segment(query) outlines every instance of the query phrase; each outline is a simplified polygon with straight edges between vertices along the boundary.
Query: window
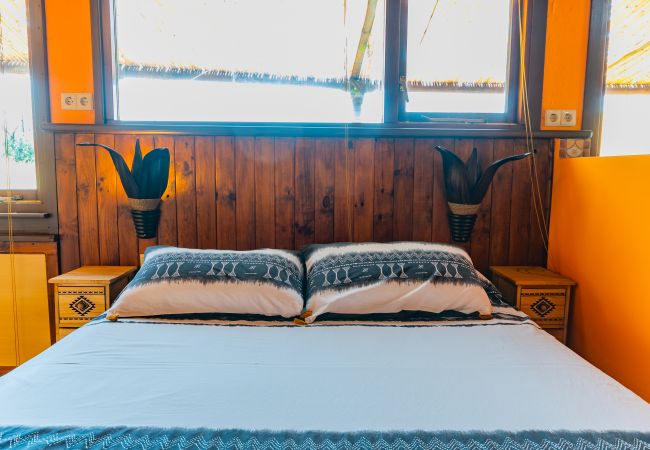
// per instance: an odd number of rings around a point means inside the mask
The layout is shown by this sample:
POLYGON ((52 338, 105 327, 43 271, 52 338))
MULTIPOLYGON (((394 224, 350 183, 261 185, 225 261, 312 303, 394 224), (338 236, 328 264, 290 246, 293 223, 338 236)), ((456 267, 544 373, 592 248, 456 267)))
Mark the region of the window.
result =
POLYGON ((611 6, 606 64, 606 84, 603 108, 602 137, 600 148, 600 155, 643 154, 650 153, 650 142, 647 138, 647 131, 650 127, 650 0, 611 0, 611 6))
POLYGON ((25 0, 1 0, 0 5, 0 99, 0 139, 2 159, 0 166, 0 191, 12 190, 18 192, 26 190, 36 190, 37 186, 31 95, 31 81, 29 65, 27 14, 25 0))
POLYGON ((325 122, 380 121, 383 108, 383 1, 349 0, 344 1, 316 0, 116 0, 115 4, 118 89, 118 118, 124 120, 270 122, 325 122))
POLYGON ((52 135, 34 126, 49 121, 49 109, 47 101, 48 83, 47 79, 44 25, 41 0, 0 0, 0 214, 0 234, 6 234, 10 227, 6 212, 21 220, 12 222, 13 231, 30 234, 52 234, 57 233, 55 164, 52 135))
POLYGON ((475 113, 502 114, 508 113, 508 72, 510 57, 511 21, 512 6, 510 0, 458 0, 452 1, 408 0, 408 29, 406 67, 406 80, 408 92, 405 105, 405 112, 422 113, 426 116, 475 113))
POLYGON ((112 36, 104 41, 106 54, 111 55, 113 67, 107 67, 108 86, 116 85, 116 98, 108 100, 107 119, 125 121, 380 123, 386 121, 428 121, 440 118, 497 122, 514 122, 516 118, 519 46, 517 0, 107 0, 103 17, 111 17, 112 36), (401 86, 385 86, 384 79, 402 80, 401 86), (384 118, 384 110, 393 108, 395 117, 384 118), (394 43, 399 44, 400 51, 394 51, 394 43))

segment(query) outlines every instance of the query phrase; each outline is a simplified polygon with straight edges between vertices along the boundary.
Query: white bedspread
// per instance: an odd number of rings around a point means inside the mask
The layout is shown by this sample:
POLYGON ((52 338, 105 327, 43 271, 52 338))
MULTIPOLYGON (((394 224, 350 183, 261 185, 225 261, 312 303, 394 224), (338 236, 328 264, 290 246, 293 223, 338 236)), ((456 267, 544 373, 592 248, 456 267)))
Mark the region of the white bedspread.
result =
POLYGON ((531 324, 479 326, 383 327, 354 326, 256 327, 119 322, 91 323, 0 380, 0 425, 49 426, 61 425, 96 426, 206 427, 214 429, 317 430, 329 431, 448 430, 611 430, 650 431, 650 405, 531 324))

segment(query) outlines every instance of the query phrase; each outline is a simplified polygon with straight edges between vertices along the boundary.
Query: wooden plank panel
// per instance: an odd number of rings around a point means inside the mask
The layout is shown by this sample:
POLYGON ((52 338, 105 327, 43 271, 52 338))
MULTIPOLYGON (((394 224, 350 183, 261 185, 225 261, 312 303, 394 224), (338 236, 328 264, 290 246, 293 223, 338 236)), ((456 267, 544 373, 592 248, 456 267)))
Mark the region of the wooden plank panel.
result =
MULTIPOLYGON (((136 137, 140 140, 141 149, 143 157, 148 153, 155 148, 155 143, 153 135, 140 135, 136 137)), ((145 250, 150 246, 155 246, 158 242, 157 236, 149 239, 144 239, 138 238, 138 254, 144 254, 145 250)))
POLYGON ((254 138, 238 137, 235 140, 236 195, 237 199, 236 212, 236 229, 237 249, 242 250, 247 250, 254 249, 255 245, 255 147, 254 138))
MULTIPOLYGON (((481 204, 473 232, 470 246, 472 259, 476 268, 483 273, 487 273, 489 266, 490 234, 491 224, 492 192, 492 186, 490 186, 481 204)), ((489 139, 476 139, 474 144, 478 152, 478 158, 481 169, 484 170, 493 162, 494 158, 493 140, 489 139)))
POLYGON ((331 243, 334 239, 334 186, 335 174, 334 170, 335 160, 335 149, 336 141, 332 139, 318 139, 316 142, 315 165, 315 182, 314 186, 315 204, 315 242, 320 243, 331 243))
POLYGON ((285 249, 293 249, 294 245, 294 214, 295 192, 294 187, 295 175, 294 171, 295 155, 295 139, 289 138, 275 138, 275 145, 275 247, 285 249))
POLYGON ((354 164, 354 194, 353 239, 357 242, 370 242, 373 238, 373 219, 374 197, 374 139, 358 139, 354 141, 354 155, 355 159, 354 164))
MULTIPOLYGON (((507 265, 508 261, 510 237, 510 219, 511 209, 513 166, 512 164, 507 164, 498 170, 493 180, 492 189, 492 196, 490 236, 490 256, 489 260, 491 265, 507 265)), ((510 156, 514 154, 514 146, 512 140, 501 139, 503 140, 495 140, 493 149, 494 155, 494 160, 498 160, 510 156)))
POLYGON ((534 144, 535 150, 535 166, 536 177, 533 181, 534 194, 531 199, 531 215, 530 219, 531 225, 528 260, 530 264, 535 265, 546 266, 547 258, 547 251, 548 229, 549 217, 546 205, 550 204, 551 175, 552 155, 550 141, 546 140, 536 140, 534 144), (538 186, 538 190, 534 187, 538 186))
POLYGON ((213 249, 217 247, 217 238, 216 234, 217 230, 216 213, 217 209, 215 177, 216 176, 215 155, 215 145, 213 137, 197 136, 195 140, 196 182, 197 236, 198 247, 204 249, 213 249))
MULTIPOLYGON (((102 265, 119 265, 119 247, 115 244, 118 240, 117 197, 117 174, 113 163, 109 153, 105 150, 101 149, 96 149, 95 160, 96 164, 97 190, 98 227, 99 239, 99 263, 102 265)), ((112 148, 115 146, 114 136, 110 134, 97 134, 95 137, 95 143, 106 145, 112 148)))
POLYGON ((182 136, 174 138, 175 156, 176 198, 177 226, 177 237, 179 246, 187 248, 196 248, 198 243, 196 213, 196 190, 194 142, 194 138, 182 136))
POLYGON ((394 211, 393 232, 395 240, 412 240, 413 236, 413 195, 414 187, 413 183, 414 167, 414 139, 395 139, 394 170, 394 211))
POLYGON ((154 143, 156 148, 167 148, 170 153, 170 170, 167 188, 162 198, 160 223, 158 229, 158 243, 162 245, 178 246, 177 232, 176 195, 176 180, 175 157, 174 139, 170 136, 154 136, 154 143))
MULTIPOLYGON (((434 158, 433 208, 432 219, 432 242, 447 243, 451 241, 447 215, 448 209, 445 190, 443 164, 441 154, 435 149, 434 158)), ((449 150, 454 151, 455 143, 453 139, 440 139, 433 143, 449 150)))
POLYGON ((413 216, 413 240, 420 241, 430 241, 432 236, 433 214, 433 188, 434 166, 434 154, 433 141, 429 139, 416 139, 414 142, 414 183, 413 216))
POLYGON ((314 139, 308 138, 298 138, 296 141, 295 154, 295 187, 296 191, 295 208, 295 248, 299 249, 314 242, 315 218, 314 195, 314 159, 315 143, 314 139))
MULTIPOLYGON (((509 265, 526 265, 528 261, 529 242, 531 224, 530 220, 531 206, 531 182, 529 165, 530 161, 525 160, 512 163, 513 167, 513 186, 511 204, 510 229, 509 254, 509 265)), ((515 154, 526 153, 526 146, 525 141, 521 140, 514 140, 515 154)))
POLYGON ((374 175, 375 193, 374 192, 373 229, 373 240, 380 242, 388 242, 393 240, 393 214, 394 192, 393 188, 394 162, 394 139, 383 139, 377 139, 375 146, 374 175))
POLYGON ((353 241, 353 195, 355 160, 354 149, 350 141, 342 140, 336 140, 335 155, 335 190, 334 213, 334 240, 337 242, 353 241))
POLYGON ((77 212, 76 177, 75 148, 74 134, 55 134, 55 154, 57 185, 57 205, 58 211, 61 270, 65 272, 80 266, 78 217, 77 212))
MULTIPOLYGON (((118 214, 118 241, 120 258, 119 259, 121 265, 136 265, 139 260, 139 255, 138 240, 130 211, 131 211, 127 196, 120 182, 118 182, 117 196, 118 214)), ((135 136, 131 135, 115 135, 115 150, 121 154, 130 167, 132 162, 135 145, 135 136)))
POLYGON ((275 191, 274 158, 274 142, 273 138, 265 138, 255 138, 255 228, 256 232, 255 241, 256 248, 275 248, 275 191))
MULTIPOLYGON (((79 231, 80 263, 84 265, 99 265, 99 247, 98 242, 99 238, 97 212, 96 172, 95 159, 95 149, 91 147, 83 147, 75 146, 77 187, 77 200, 79 231)), ((94 144, 94 134, 76 134, 75 139, 75 144, 89 142, 94 144)))
POLYGON ((233 138, 227 137, 217 137, 215 140, 217 207, 217 245, 219 249, 237 249, 236 228, 236 192, 235 169, 235 150, 233 138))

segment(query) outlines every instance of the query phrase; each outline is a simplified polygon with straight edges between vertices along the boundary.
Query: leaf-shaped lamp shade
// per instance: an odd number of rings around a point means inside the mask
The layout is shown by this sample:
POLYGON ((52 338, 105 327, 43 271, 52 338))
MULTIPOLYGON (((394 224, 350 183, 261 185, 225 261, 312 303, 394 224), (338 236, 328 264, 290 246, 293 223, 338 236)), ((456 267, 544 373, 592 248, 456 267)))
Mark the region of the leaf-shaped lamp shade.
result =
POLYGON ((443 163, 443 169, 445 188, 447 197, 447 201, 453 203, 468 204, 470 197, 470 187, 469 176, 467 168, 465 164, 456 154, 441 146, 435 146, 436 150, 441 154, 443 163))
POLYGON ((494 162, 485 169, 471 189, 471 202, 474 204, 479 204, 483 199, 498 169, 507 163, 523 159, 531 155, 531 152, 510 156, 494 162))
POLYGON ((473 149, 472 153, 466 164, 456 154, 441 146, 435 146, 436 150, 441 154, 443 162, 443 170, 447 200, 451 203, 471 205, 476 205, 481 203, 497 170, 506 163, 522 159, 528 157, 531 153, 526 153, 507 157, 494 162, 482 172, 479 165, 477 149, 473 149))
POLYGON ((122 155, 110 147, 102 144, 88 143, 79 143, 78 146, 86 147, 101 147, 108 151, 117 172, 120 178, 121 183, 126 193, 129 198, 140 198, 139 195, 140 191, 138 185, 122 155))
POLYGON ((101 147, 108 151, 118 174, 123 187, 128 197, 132 199, 159 199, 164 193, 167 187, 169 176, 170 157, 168 148, 158 148, 151 151, 143 158, 139 142, 139 140, 136 140, 136 147, 132 166, 130 169, 121 154, 106 145, 91 143, 81 143, 76 145, 83 146, 101 147))

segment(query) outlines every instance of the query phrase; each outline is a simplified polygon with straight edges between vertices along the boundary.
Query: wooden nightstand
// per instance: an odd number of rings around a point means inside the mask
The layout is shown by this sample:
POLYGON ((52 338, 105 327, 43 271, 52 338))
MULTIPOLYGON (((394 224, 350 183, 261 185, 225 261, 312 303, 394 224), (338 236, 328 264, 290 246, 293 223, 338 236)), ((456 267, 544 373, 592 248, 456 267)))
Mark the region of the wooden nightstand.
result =
POLYGON ((85 266, 50 279, 49 283, 54 284, 55 298, 55 313, 56 335, 57 341, 104 312, 109 308, 111 304, 132 278, 137 269, 133 266, 85 266))
POLYGON ((563 343, 566 343, 567 329, 572 287, 576 285, 574 281, 541 267, 519 266, 495 266, 490 268, 493 275, 493 282, 502 293, 506 301, 516 308, 524 312, 533 319, 536 323, 563 343))

